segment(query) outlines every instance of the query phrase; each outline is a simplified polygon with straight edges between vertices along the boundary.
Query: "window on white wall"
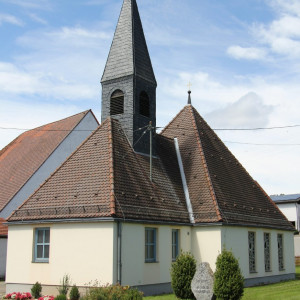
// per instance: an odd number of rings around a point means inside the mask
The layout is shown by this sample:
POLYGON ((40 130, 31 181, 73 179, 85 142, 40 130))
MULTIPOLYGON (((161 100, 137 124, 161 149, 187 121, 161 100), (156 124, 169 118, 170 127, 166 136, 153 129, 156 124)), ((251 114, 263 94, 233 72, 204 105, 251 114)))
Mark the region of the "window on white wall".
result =
POLYGON ((156 241, 157 237, 157 229, 155 228, 145 228, 145 262, 156 262, 156 249, 157 245, 156 241))
POLYGON ((278 234, 277 236, 278 252, 278 258, 279 270, 284 270, 284 266, 283 249, 283 236, 282 234, 278 234))
POLYGON ((36 228, 35 231, 34 253, 34 261, 37 262, 48 262, 49 260, 50 246, 50 228, 36 228))
POLYGON ((177 229, 173 229, 172 232, 172 261, 175 261, 179 253, 179 230, 177 229))
POLYGON ((267 272, 271 271, 270 248, 270 233, 264 233, 264 257, 265 271, 267 272))
POLYGON ((249 261, 249 272, 251 273, 256 272, 256 265, 255 248, 255 232, 248 232, 248 243, 249 261))

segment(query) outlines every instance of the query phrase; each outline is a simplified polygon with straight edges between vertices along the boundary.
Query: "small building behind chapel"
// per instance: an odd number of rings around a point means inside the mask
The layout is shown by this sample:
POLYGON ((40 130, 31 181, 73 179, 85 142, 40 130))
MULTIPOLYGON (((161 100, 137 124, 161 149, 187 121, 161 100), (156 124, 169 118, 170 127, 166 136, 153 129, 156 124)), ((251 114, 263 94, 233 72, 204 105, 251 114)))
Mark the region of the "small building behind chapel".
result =
POLYGON ((190 92, 187 103, 160 133, 156 132, 156 82, 137 6, 136 0, 124 0, 121 12, 102 78, 102 123, 82 144, 8 219, 8 251, 6 280, 7 292, 29 290, 36 281, 42 282, 44 294, 57 293, 56 287, 64 275, 69 274, 76 286, 83 287, 96 280, 102 284, 119 284, 139 287, 147 295, 171 291, 170 278, 170 268, 180 251, 190 251, 199 262, 208 262, 214 271, 217 256, 225 248, 231 250, 238 260, 247 286, 281 281, 295 278, 294 248, 293 241, 294 228, 256 181, 248 173, 192 105, 190 92), (23 251, 14 251, 21 243, 23 251))

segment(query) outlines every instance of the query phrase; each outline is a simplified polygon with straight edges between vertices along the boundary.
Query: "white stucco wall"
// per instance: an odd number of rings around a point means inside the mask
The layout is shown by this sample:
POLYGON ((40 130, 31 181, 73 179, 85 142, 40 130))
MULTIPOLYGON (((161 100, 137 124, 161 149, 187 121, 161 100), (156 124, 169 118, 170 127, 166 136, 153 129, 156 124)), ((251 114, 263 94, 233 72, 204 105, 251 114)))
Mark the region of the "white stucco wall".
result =
POLYGON ((222 226, 222 247, 232 251, 235 256, 239 261, 240 267, 243 275, 246 279, 266 276, 270 276, 295 273, 294 250, 294 241, 293 232, 282 231, 273 229, 267 229, 248 227, 250 228, 244 227, 222 226), (256 273, 249 273, 248 239, 248 231, 255 232, 255 239, 256 249, 255 253, 256 259, 256 273), (264 265, 264 232, 270 233, 271 243, 271 272, 265 272, 264 265), (284 270, 279 272, 278 260, 277 233, 283 234, 283 243, 284 247, 283 251, 284 259, 284 270))
POLYGON ((122 228, 122 285, 141 285, 167 283, 171 281, 170 276, 170 271, 172 260, 172 254, 171 250, 172 240, 172 229, 179 229, 179 248, 183 251, 191 251, 191 227, 189 226, 152 225, 123 223, 122 228), (145 263, 145 227, 157 228, 157 262, 153 263, 145 263))
POLYGON ((295 203, 276 203, 276 204, 281 211, 286 217, 290 222, 295 222, 295 226, 298 230, 299 228, 297 213, 297 205, 299 204, 295 203))
POLYGON ((0 236, 0 278, 4 278, 5 277, 6 263, 7 244, 7 238, 1 238, 0 236))
POLYGON ((216 258, 221 252, 221 226, 201 226, 199 227, 194 227, 192 230, 192 246, 191 251, 195 257, 198 263, 203 262, 208 262, 212 270, 215 271, 215 266, 216 258))
POLYGON ((80 223, 50 224, 37 227, 50 227, 50 252, 49 263, 37 263, 33 262, 34 228, 38 226, 26 225, 10 225, 9 230, 6 281, 8 285, 12 283, 25 284, 32 284, 37 281, 47 285, 59 285, 61 280, 65 274, 70 274, 73 284, 80 286, 91 284, 97 279, 100 284, 113 283, 113 271, 116 257, 114 233, 116 229, 116 224, 112 222, 102 222, 98 223, 80 223))
POLYGON ((64 162, 68 156, 72 154, 79 145, 96 129, 98 125, 96 119, 90 111, 74 129, 61 143, 41 166, 25 184, 11 200, 3 209, 0 213, 0 217, 5 219, 9 217, 13 211, 21 205, 42 183, 64 162))

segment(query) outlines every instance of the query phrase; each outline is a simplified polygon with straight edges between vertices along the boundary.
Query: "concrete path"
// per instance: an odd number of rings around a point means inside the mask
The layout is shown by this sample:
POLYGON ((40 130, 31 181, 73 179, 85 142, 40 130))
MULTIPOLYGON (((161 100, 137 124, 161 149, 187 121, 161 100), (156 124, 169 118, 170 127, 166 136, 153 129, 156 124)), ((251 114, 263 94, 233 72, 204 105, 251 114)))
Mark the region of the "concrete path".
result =
POLYGON ((5 294, 6 293, 6 289, 5 282, 4 281, 0 281, 0 299, 2 299, 2 298, 5 294))

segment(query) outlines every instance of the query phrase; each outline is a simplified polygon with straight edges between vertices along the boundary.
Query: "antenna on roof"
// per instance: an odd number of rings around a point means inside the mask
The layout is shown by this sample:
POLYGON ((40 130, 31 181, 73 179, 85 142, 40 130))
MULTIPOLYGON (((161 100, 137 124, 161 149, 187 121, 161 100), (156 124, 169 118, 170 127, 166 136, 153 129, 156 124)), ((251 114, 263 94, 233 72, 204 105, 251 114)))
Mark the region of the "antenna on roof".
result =
POLYGON ((192 85, 189 81, 188 86, 189 90, 188 91, 188 104, 191 104, 191 85, 192 85))

